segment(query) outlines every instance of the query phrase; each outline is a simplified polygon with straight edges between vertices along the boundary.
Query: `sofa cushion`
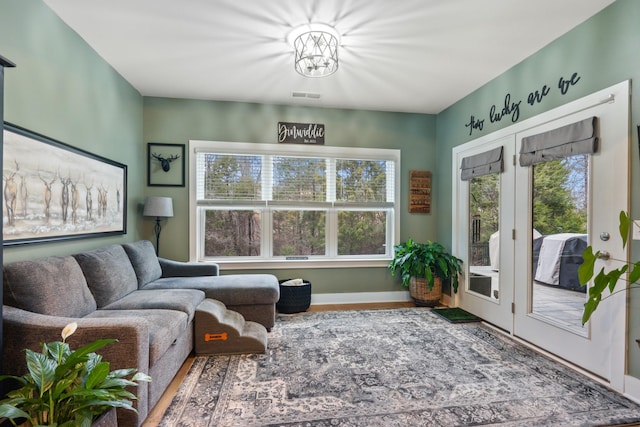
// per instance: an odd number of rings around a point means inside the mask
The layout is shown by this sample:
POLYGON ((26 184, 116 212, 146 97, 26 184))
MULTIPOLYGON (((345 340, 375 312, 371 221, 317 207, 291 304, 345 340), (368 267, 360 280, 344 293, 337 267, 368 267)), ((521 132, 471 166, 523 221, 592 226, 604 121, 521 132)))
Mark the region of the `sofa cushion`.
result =
POLYGON ((3 298, 5 304, 25 310, 41 314, 70 317, 82 317, 96 310, 96 302, 88 287, 81 268, 72 256, 53 256, 31 260, 8 263, 4 265, 3 284, 4 291, 3 298))
POLYGON ((149 309, 135 310, 104 310, 100 309, 92 313, 86 317, 93 318, 122 318, 131 317, 147 321, 149 333, 149 366, 151 367, 164 355, 168 348, 176 342, 181 334, 185 334, 188 325, 187 314, 176 310, 149 309))
POLYGON ((219 273, 219 268, 218 264, 210 262, 201 262, 197 261, 189 262, 185 262, 166 259, 159 257, 158 260, 162 270, 162 277, 186 277, 209 276, 217 276, 219 273))
POLYGON ((138 284, 136 274, 128 257, 124 249, 121 245, 110 245, 96 250, 81 253, 74 255, 84 274, 88 285, 94 297, 99 308, 107 305, 138 289, 138 284))
POLYGON ((126 252, 130 260, 136 274, 138 282, 139 289, 148 283, 161 277, 162 275, 162 269, 154 248, 151 242, 146 240, 142 240, 137 242, 129 243, 122 245, 126 252))
POLYGON ((279 283, 275 276, 268 274, 234 274, 225 276, 181 277, 175 277, 161 278, 146 285, 143 289, 199 289, 205 292, 206 297, 218 300, 228 306, 263 304, 275 304, 279 298, 279 283))
POLYGON ((204 292, 196 289, 167 289, 165 290, 138 290, 131 293, 112 303, 101 308, 104 310, 124 310, 147 309, 168 309, 181 311, 188 315, 188 321, 193 320, 196 308, 205 298, 204 292))

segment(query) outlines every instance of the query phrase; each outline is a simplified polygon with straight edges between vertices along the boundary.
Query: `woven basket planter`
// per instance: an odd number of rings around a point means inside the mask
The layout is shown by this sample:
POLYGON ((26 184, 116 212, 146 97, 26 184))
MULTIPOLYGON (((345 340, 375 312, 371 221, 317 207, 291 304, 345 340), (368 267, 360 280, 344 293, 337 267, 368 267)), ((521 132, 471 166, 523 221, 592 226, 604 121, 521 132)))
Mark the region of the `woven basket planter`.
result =
POLYGON ((277 312, 288 314, 296 313, 305 311, 309 308, 311 300, 311 284, 309 281, 303 280, 303 285, 292 286, 282 285, 282 283, 290 279, 286 279, 284 280, 279 280, 280 286, 280 298, 276 305, 277 312))
POLYGON ((442 296, 442 282, 440 278, 435 277, 433 287, 430 291, 427 281, 423 278, 418 278, 412 277, 410 280, 410 287, 409 285, 410 296, 414 299, 415 305, 420 306, 433 307, 438 305, 442 296))

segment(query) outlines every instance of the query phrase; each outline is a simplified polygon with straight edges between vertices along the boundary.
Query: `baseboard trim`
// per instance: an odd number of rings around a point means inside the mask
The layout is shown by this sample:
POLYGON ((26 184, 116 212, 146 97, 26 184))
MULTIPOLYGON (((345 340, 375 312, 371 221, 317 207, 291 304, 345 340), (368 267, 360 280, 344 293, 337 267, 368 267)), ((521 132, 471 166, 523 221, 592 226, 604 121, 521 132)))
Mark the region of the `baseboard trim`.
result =
POLYGON ((383 302, 405 302, 412 301, 408 291, 396 291, 394 292, 371 292, 349 293, 332 293, 312 294, 311 301, 311 305, 344 304, 378 303, 383 302))
POLYGON ((634 377, 627 374, 625 377, 625 386, 624 395, 636 403, 640 403, 640 379, 634 377))

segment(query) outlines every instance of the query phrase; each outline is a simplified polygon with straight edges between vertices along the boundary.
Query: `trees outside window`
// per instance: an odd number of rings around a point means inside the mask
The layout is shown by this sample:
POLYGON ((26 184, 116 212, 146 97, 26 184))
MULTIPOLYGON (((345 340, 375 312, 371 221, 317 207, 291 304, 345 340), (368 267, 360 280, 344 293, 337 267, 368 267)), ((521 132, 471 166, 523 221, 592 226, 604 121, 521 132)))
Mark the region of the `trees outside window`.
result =
POLYGON ((562 233, 587 233, 587 207, 589 155, 579 155, 537 164, 534 166, 533 201, 533 227, 543 235, 562 233))
POLYGON ((399 232, 397 219, 399 203, 396 184, 400 158, 398 150, 365 149, 326 147, 294 147, 283 145, 212 143, 200 142, 195 150, 195 166, 192 171, 195 187, 192 210, 197 227, 193 242, 198 259, 225 260, 247 259, 268 261, 294 259, 346 261, 365 258, 386 260, 391 259, 395 235, 399 232))
MULTIPOLYGON (((589 155, 577 155, 556 160, 536 164, 533 169, 533 228, 543 235, 566 233, 587 234, 587 220, 589 181, 589 155)), ((488 265, 488 248, 490 235, 499 230, 500 174, 492 174, 473 178, 470 182, 470 198, 469 202, 471 265, 488 265)))
POLYGON ((302 210, 277 210, 273 212, 273 256, 287 256, 326 255, 326 211, 302 210))
POLYGON ((491 235, 499 230, 500 196, 500 174, 496 173, 473 178, 469 182, 469 186, 470 198, 469 202, 470 216, 470 240, 469 244, 470 252, 470 265, 475 266, 485 266, 490 264, 490 253, 489 244, 491 235))

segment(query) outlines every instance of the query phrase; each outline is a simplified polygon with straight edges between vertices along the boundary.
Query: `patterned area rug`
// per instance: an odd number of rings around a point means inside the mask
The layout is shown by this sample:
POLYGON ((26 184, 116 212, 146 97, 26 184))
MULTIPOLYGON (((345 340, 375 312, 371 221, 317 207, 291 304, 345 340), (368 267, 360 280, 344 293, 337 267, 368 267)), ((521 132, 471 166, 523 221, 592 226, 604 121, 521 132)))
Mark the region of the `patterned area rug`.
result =
POLYGON ((161 422, 160 426, 310 426, 448 426, 498 425, 503 426, 594 426, 640 422, 640 406, 585 377, 546 358, 479 323, 450 324, 424 308, 306 313, 279 317, 270 337, 267 354, 197 357, 161 422))

